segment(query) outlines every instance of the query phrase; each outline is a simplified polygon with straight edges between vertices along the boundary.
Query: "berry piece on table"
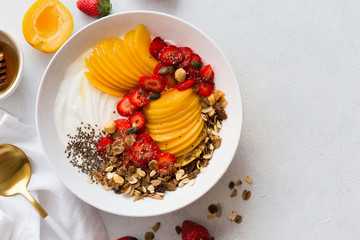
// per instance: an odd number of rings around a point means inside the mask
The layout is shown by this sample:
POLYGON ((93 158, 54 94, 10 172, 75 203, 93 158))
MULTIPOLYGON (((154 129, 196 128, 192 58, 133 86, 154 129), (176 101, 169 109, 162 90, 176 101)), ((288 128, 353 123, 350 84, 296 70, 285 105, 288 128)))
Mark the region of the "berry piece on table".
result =
POLYGON ((204 240, 208 240, 210 239, 210 235, 207 229, 201 225, 198 224, 194 222, 187 220, 185 220, 182 225, 182 240, 200 240, 200 239, 204 240))
POLYGON ((164 63, 166 64, 173 65, 177 65, 182 61, 184 56, 183 55, 182 51, 177 47, 173 45, 169 45, 162 49, 159 55, 159 60, 164 63))
POLYGON ((130 93, 130 95, 129 99, 132 104, 138 107, 143 107, 149 104, 150 102, 150 100, 148 98, 149 94, 147 91, 140 88, 135 88, 130 93))
POLYGON ((149 49, 150 53, 157 59, 159 59, 159 55, 160 51, 168 45, 164 40, 159 37, 155 37, 150 44, 149 49))
POLYGON ((76 4, 78 9, 87 15, 91 17, 100 18, 109 15, 112 8, 112 3, 111 5, 110 0, 78 0, 76 4))
POLYGON ((199 95, 205 96, 207 97, 211 95, 214 89, 214 87, 213 83, 209 83, 199 82, 196 84, 198 88, 198 91, 197 91, 199 95))
POLYGON ((132 113, 138 109, 138 107, 132 104, 130 100, 130 95, 128 94, 122 97, 122 98, 117 105, 117 110, 120 115, 124 116, 128 116, 132 114, 132 113))
POLYGON ((139 81, 140 87, 151 92, 161 92, 165 89, 166 85, 166 82, 161 76, 153 74, 154 75, 147 75, 140 77, 139 81))
POLYGON ((158 157, 155 159, 158 161, 157 166, 158 164, 158 168, 160 175, 160 176, 169 175, 173 175, 174 173, 174 172, 171 166, 169 166, 176 163, 176 158, 173 154, 165 152, 162 153, 160 153, 158 157))
POLYGON ((117 240, 139 240, 137 238, 129 236, 125 236, 125 237, 118 238, 117 240))
POLYGON ((105 156, 107 151, 106 152, 107 146, 108 144, 112 144, 114 141, 111 137, 105 136, 107 137, 104 137, 98 142, 97 147, 97 151, 99 155, 103 157, 105 156))
POLYGON ((207 82, 212 82, 214 77, 214 73, 212 69, 210 64, 209 64, 205 66, 203 66, 200 70, 200 75, 203 80, 207 82))
POLYGON ((195 79, 193 78, 189 79, 188 79, 181 83, 178 83, 176 86, 176 87, 179 91, 183 91, 192 87, 195 85, 195 79))
POLYGON ((132 115, 130 115, 129 119, 131 126, 134 126, 134 123, 138 129, 146 128, 145 127, 146 121, 145 117, 143 113, 139 111, 135 111, 132 115))

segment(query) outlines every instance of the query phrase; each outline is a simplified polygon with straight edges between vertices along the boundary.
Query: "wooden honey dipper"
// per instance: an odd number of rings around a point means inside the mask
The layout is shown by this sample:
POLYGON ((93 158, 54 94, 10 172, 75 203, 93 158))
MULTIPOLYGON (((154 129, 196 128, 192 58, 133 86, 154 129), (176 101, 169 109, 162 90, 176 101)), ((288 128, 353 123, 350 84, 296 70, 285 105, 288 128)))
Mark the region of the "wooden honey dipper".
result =
POLYGON ((6 85, 7 83, 7 71, 5 58, 5 54, 1 51, 0 52, 0 88, 6 85))

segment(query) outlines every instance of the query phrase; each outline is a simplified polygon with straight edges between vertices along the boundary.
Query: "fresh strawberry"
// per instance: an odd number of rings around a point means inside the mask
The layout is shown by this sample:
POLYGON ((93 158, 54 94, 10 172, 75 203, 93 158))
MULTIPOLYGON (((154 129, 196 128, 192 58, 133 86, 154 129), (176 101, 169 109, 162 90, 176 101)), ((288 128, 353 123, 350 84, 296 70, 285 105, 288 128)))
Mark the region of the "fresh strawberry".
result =
POLYGON ((138 107, 143 107, 149 104, 150 102, 150 100, 148 98, 149 93, 147 91, 140 88, 134 88, 130 93, 129 99, 132 104, 138 107))
POLYGON ((176 86, 176 87, 179 91, 183 91, 192 87, 193 87, 196 81, 194 78, 190 78, 192 79, 188 79, 181 83, 178 83, 176 86))
POLYGON ((147 75, 140 77, 139 82, 139 83, 142 88, 151 92, 161 92, 165 89, 166 83, 164 79, 161 76, 153 74, 154 75, 147 75))
POLYGON ((133 165, 132 163, 133 155, 133 151, 129 150, 127 151, 125 151, 121 156, 122 163, 121 166, 125 166, 127 169, 128 167, 133 165))
POLYGON ((210 235, 207 229, 201 225, 198 224, 194 222, 187 220, 185 220, 182 225, 182 240, 200 240, 200 239, 204 240, 208 240, 210 239, 210 235))
POLYGON ((214 87, 213 83, 198 82, 196 85, 197 85, 198 89, 197 93, 203 96, 207 96, 206 97, 211 95, 214 89, 214 87))
POLYGON ((209 64, 205 66, 203 66, 200 70, 200 75, 202 79, 206 82, 212 82, 214 77, 214 73, 210 64, 209 64))
POLYGON ((153 71, 154 74, 156 74, 164 76, 171 74, 170 75, 174 74, 175 70, 174 68, 167 64, 159 62, 156 66, 153 71), (159 73, 159 70, 163 68, 164 68, 167 67, 169 68, 168 72, 165 73, 167 74, 161 73, 159 73))
POLYGON ((120 135, 121 137, 125 137, 126 136, 125 131, 132 126, 131 125, 131 124, 129 120, 127 119, 117 119, 116 121, 115 119, 116 129, 116 133, 120 135))
POLYGON ((131 95, 127 94, 126 95, 122 97, 122 98, 117 105, 117 110, 120 115, 124 116, 128 116, 132 114, 132 113, 138 109, 138 107, 134 105, 130 102, 130 96, 131 95))
POLYGON ((110 0, 78 0, 76 4, 78 9, 87 15, 91 17, 100 18, 109 15, 112 8, 112 3, 111 5, 110 0))
POLYGON ((201 65, 202 65, 202 61, 200 56, 199 55, 194 53, 193 55, 192 53, 191 60, 190 64, 192 61, 197 62, 201 65))
POLYGON ((179 67, 183 67, 182 68, 187 66, 190 65, 191 60, 192 62, 192 57, 193 53, 192 49, 188 47, 180 47, 178 48, 182 51, 184 58, 183 56, 183 60, 179 65, 179 67))
POLYGON ((132 162, 135 166, 139 166, 145 168, 147 168, 150 161, 157 158, 157 157, 160 153, 160 149, 159 148, 155 143, 145 140, 139 140, 141 141, 136 141, 132 146, 133 155, 132 162))
POLYGON ((150 53, 157 59, 159 59, 159 55, 160 51, 168 45, 164 40, 159 37, 155 37, 150 44, 149 49, 150 53))
POLYGON ((173 164, 177 163, 176 162, 176 158, 173 154, 166 152, 162 152, 164 153, 160 153, 158 157, 155 159, 159 162, 157 164, 160 175, 173 175, 174 173, 173 164))
POLYGON ((129 118, 129 120, 131 124, 131 126, 134 126, 135 123, 137 127, 139 129, 145 128, 146 120, 144 114, 140 111, 135 111, 129 118))
POLYGON ((171 65, 176 65, 180 63, 183 59, 184 56, 183 55, 182 51, 177 47, 173 45, 169 45, 162 49, 159 55, 159 60, 164 63, 171 65))
POLYGON ((195 67, 191 65, 187 65, 189 66, 184 67, 184 69, 186 72, 187 78, 200 78, 200 68, 195 67))
POLYGON ((139 135, 136 137, 137 142, 138 141, 142 141, 153 142, 153 140, 151 136, 147 134, 144 133, 139 135))
POLYGON ((106 136, 104 137, 98 142, 97 147, 97 151, 99 155, 103 157, 105 156, 107 151, 106 151, 108 143, 109 144, 111 144, 115 141, 110 137, 106 136))
POLYGON ((129 236, 125 236, 125 237, 118 238, 117 240, 139 240, 137 238, 129 236))

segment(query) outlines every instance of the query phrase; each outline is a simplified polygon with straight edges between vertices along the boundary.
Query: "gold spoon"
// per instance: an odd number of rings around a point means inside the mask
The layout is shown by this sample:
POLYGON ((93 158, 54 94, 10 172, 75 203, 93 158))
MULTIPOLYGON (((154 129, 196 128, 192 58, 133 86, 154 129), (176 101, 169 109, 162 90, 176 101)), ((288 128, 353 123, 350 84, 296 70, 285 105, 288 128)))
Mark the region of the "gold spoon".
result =
POLYGON ((17 194, 22 194, 33 206, 44 219, 52 228, 58 235, 62 239, 70 240, 70 238, 56 223, 41 206, 31 195, 27 190, 27 186, 31 176, 31 168, 29 160, 25 153, 20 149, 14 145, 6 144, 0 144, 0 195, 8 197, 17 194))

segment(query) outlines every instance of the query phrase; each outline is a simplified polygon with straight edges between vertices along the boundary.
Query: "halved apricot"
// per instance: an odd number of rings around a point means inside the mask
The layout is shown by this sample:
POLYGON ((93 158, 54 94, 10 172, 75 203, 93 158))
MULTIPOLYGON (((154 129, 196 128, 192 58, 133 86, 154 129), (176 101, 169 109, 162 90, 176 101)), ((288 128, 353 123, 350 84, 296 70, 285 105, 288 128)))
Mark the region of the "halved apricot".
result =
POLYGON ((58 0, 37 0, 27 11, 24 16, 22 24, 22 29, 24 37, 28 43, 36 49, 43 52, 49 53, 57 51, 70 36, 73 30, 73 19, 71 14, 67 8, 58 0))

